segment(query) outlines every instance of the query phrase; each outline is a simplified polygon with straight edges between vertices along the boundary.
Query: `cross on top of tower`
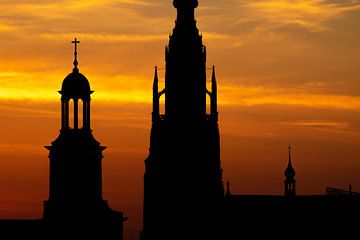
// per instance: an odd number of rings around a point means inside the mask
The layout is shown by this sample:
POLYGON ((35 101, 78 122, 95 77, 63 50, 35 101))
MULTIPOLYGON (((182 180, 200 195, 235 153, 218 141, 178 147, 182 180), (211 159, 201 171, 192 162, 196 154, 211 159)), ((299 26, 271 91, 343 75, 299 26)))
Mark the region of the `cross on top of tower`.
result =
POLYGON ((74 41, 70 42, 73 44, 74 44, 74 56, 75 58, 73 63, 74 65, 74 70, 77 69, 78 64, 77 57, 77 44, 81 42, 76 39, 78 38, 75 38, 74 41))

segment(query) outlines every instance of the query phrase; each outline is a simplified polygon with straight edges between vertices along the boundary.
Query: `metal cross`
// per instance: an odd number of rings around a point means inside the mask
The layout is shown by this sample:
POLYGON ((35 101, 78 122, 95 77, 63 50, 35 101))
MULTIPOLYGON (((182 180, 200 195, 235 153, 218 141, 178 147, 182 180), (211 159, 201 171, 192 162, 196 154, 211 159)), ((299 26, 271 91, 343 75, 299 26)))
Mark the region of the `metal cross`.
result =
POLYGON ((77 68, 78 63, 77 58, 77 44, 81 42, 77 40, 77 38, 75 38, 75 40, 70 43, 74 44, 75 48, 74 57, 75 55, 74 64, 75 68, 73 69, 76 70, 77 68))

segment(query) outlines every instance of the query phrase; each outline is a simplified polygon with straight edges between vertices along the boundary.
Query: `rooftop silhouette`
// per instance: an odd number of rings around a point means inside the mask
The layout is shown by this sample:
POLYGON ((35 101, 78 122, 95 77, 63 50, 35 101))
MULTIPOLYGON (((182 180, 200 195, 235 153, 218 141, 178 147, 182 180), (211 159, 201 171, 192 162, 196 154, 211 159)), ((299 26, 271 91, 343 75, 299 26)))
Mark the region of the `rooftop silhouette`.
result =
POLYGON ((0 226, 4 234, 9 234, 9 239, 24 239, 30 237, 34 239, 64 239, 70 236, 74 239, 91 239, 96 238, 100 239, 119 240, 123 239, 123 223, 126 219, 121 212, 112 210, 102 196, 102 166, 103 152, 106 148, 95 139, 90 128, 91 116, 90 102, 92 93, 89 82, 85 76, 79 72, 77 56, 77 44, 81 42, 76 39, 71 42, 75 45, 73 71, 63 80, 61 93, 61 125, 60 134, 56 140, 46 147, 49 151, 50 166, 49 189, 49 199, 44 202, 43 218, 36 220, 23 220, 1 221, 0 226), (82 103, 82 122, 79 122, 79 107, 82 103), (73 104, 73 112, 70 112, 69 104, 73 104))

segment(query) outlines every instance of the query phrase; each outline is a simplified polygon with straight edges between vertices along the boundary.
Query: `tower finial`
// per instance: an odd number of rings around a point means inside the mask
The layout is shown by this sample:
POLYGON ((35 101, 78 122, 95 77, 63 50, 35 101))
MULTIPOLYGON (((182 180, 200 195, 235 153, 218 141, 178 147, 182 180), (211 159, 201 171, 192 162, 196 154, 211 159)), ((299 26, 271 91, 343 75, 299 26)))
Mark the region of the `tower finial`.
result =
POLYGON ((211 97, 211 104, 210 102, 211 114, 212 117, 217 123, 218 119, 217 101, 217 84, 215 72, 215 67, 213 64, 212 71, 212 75, 211 82, 212 86, 211 97))
POLYGON ((158 72, 157 74, 158 69, 156 65, 155 67, 154 79, 153 84, 153 106, 152 119, 153 123, 158 121, 160 116, 160 105, 159 98, 160 98, 158 90, 158 72))
POLYGON ((212 82, 214 82, 215 81, 216 83, 216 78, 215 69, 215 65, 213 65, 212 68, 212 82))
POLYGON ((292 149, 291 145, 288 146, 289 152, 289 165, 291 165, 291 149, 292 149))
POLYGON ((74 67, 74 71, 78 71, 77 65, 78 67, 77 54, 77 44, 81 42, 76 39, 78 38, 75 38, 74 41, 70 42, 73 44, 74 44, 74 63, 73 61, 74 67))

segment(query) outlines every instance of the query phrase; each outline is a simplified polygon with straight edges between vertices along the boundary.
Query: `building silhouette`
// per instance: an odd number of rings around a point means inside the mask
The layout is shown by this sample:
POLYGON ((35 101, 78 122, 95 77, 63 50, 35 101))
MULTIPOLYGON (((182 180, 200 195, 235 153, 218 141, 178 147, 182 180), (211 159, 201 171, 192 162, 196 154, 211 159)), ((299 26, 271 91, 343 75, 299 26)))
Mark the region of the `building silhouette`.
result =
POLYGON ((166 70, 165 77, 165 88, 159 92, 157 68, 155 68, 153 91, 153 106, 149 156, 145 161, 144 188, 144 221, 141 235, 143 240, 172 239, 253 239, 274 237, 278 239, 287 239, 293 236, 306 238, 318 236, 331 237, 335 228, 344 236, 355 233, 357 222, 351 217, 360 215, 360 198, 358 194, 328 187, 327 192, 332 194, 300 196, 296 195, 296 173, 291 161, 291 149, 290 145, 288 165, 285 170, 284 195, 239 195, 231 193, 229 181, 225 194, 223 190, 217 106, 217 88, 214 66, 211 79, 212 88, 210 92, 206 87, 206 49, 199 34, 194 16, 194 10, 198 5, 198 0, 174 0, 173 4, 177 11, 176 24, 165 51, 166 70), (159 99, 165 95, 165 112, 160 114, 159 99), (206 112, 206 96, 210 97, 210 113, 206 112))
POLYGON ((230 188, 224 198, 221 228, 223 233, 222 239, 238 239, 242 238, 249 239, 269 238, 284 239, 291 237, 297 239, 320 239, 333 238, 340 235, 340 239, 348 239, 358 233, 358 222, 354 217, 360 215, 360 193, 353 192, 350 184, 349 191, 327 187, 325 195, 296 195, 295 186, 295 170, 292 165, 290 147, 288 165, 285 170, 284 195, 241 195, 231 194, 230 188))
POLYGON ((292 165, 291 158, 291 146, 288 147, 289 151, 289 156, 288 165, 284 173, 285 177, 286 177, 284 181, 284 195, 290 197, 295 196, 296 194, 296 182, 295 178, 296 172, 292 165))
POLYGON ((167 239, 176 232, 178 238, 187 239, 191 236, 202 237, 212 229, 216 230, 213 218, 216 215, 224 195, 220 157, 220 148, 217 105, 217 90, 215 74, 215 70, 213 66, 211 91, 206 89, 206 49, 202 42, 202 37, 199 33, 194 16, 194 10, 198 4, 197 0, 191 1, 176 0, 172 3, 177 10, 176 24, 165 51, 166 70, 165 77, 165 88, 159 92, 157 69, 156 67, 153 88, 153 106, 150 150, 149 155, 145 161, 144 188, 144 210, 143 239, 167 239), (165 95, 165 112, 160 114, 159 99, 165 95), (206 112, 207 108, 206 103, 207 95, 211 102, 210 114, 206 112))
POLYGON ((77 46, 79 42, 76 38, 73 42, 75 46, 75 58, 73 71, 63 80, 61 93, 61 128, 60 133, 56 140, 46 147, 49 151, 50 166, 49 189, 49 199, 44 202, 43 218, 35 220, 6 220, 0 221, 1 236, 8 235, 8 239, 92 239, 119 240, 123 239, 123 223, 126 219, 121 212, 112 210, 102 196, 102 153, 105 148, 94 138, 90 125, 91 119, 90 102, 92 93, 89 82, 85 76, 79 72, 77 57, 77 46), (73 112, 70 112, 70 104, 73 104, 73 112))
MULTIPOLYGON (((221 240, 244 239, 324 239, 336 236, 345 239, 355 236, 359 224, 357 218, 360 214, 360 194, 352 191, 351 184, 348 190, 327 187, 324 195, 297 195, 295 173, 290 145, 288 151, 288 163, 284 173, 284 195, 241 195, 232 193, 229 180, 224 191, 220 155, 220 136, 218 124, 216 68, 212 66, 211 89, 206 89, 206 50, 196 25, 194 11, 198 4, 198 0, 174 0, 173 4, 177 11, 177 20, 168 45, 165 50, 166 71, 165 76, 165 88, 159 90, 158 68, 154 73, 152 122, 149 154, 145 162, 143 228, 141 234, 142 240, 170 240, 217 239, 221 240), (165 97, 165 111, 160 111, 160 97, 165 97), (209 112, 207 112, 207 97, 210 101, 209 112)), ((102 197, 102 153, 105 149, 93 136, 90 123, 91 118, 90 103, 92 93, 89 82, 85 76, 78 71, 77 46, 79 42, 75 38, 75 57, 73 71, 63 80, 61 92, 61 127, 59 137, 46 147, 49 151, 50 166, 49 197, 44 203, 43 218, 31 220, 0 220, 0 239, 90 239, 119 240, 123 239, 123 223, 126 219, 121 212, 113 211, 102 197)))
POLYGON ((45 147, 49 150, 50 166, 49 199, 44 202, 44 209, 43 218, 55 231, 67 235, 76 236, 82 238, 90 238, 97 237, 107 239, 121 239, 122 235, 122 227, 124 219, 122 213, 114 211, 110 208, 102 196, 102 161, 103 157, 102 153, 106 147, 102 146, 94 137, 90 128, 91 116, 90 105, 91 99, 90 95, 94 92, 90 90, 90 85, 86 77, 79 72, 77 57, 77 45, 79 42, 75 37, 75 53, 74 51, 75 58, 73 71, 64 79, 60 93, 61 95, 61 127, 60 134, 56 140, 52 142, 51 146, 45 147), (82 104, 82 122, 79 122, 79 108, 82 104), (70 112, 69 104, 73 104, 73 112, 70 112), (70 125, 71 114, 73 117, 73 126, 70 125))

